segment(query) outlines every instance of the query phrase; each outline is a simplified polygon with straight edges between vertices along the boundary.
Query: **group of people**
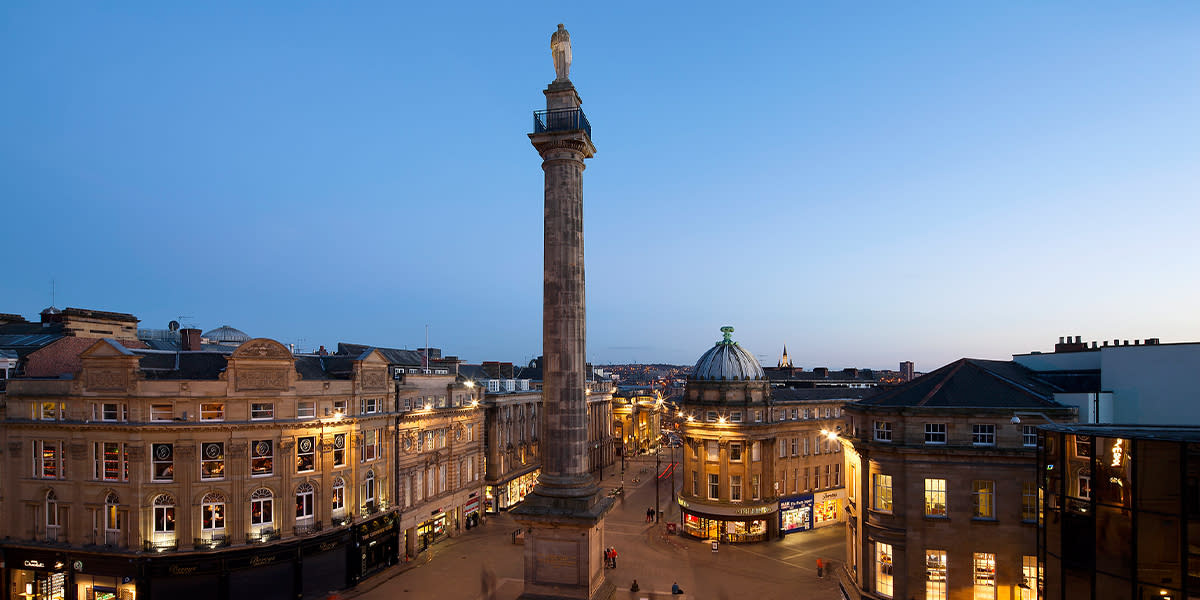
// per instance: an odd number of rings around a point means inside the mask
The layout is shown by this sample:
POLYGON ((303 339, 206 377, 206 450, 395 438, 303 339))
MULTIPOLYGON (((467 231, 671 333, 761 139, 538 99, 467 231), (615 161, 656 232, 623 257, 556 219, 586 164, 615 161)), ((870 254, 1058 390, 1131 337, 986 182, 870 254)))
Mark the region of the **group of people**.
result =
POLYGON ((605 549, 604 554, 605 564, 606 568, 616 568, 617 551, 613 547, 609 547, 605 549))

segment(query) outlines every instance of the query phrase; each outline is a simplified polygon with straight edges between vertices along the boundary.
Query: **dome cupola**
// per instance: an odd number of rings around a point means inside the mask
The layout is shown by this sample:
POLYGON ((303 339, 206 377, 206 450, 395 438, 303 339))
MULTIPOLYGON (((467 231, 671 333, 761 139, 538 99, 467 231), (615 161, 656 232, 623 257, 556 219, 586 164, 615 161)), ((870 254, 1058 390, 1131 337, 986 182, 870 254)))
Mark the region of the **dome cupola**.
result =
POLYGON ((239 345, 251 339, 249 335, 238 329, 225 325, 204 333, 202 337, 208 340, 212 343, 226 345, 239 345))
POLYGON ((703 354, 695 365, 693 379, 713 381, 760 380, 765 378, 764 371, 756 358, 732 339, 733 327, 727 326, 721 328, 724 338, 703 354))

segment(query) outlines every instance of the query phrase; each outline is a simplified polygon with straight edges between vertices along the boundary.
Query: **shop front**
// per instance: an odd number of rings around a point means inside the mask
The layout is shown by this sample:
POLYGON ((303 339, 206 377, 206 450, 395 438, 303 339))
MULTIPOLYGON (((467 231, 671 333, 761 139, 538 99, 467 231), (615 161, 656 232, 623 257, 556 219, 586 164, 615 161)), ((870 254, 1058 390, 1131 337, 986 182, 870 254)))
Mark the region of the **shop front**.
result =
POLYGON ((349 531, 341 531, 337 536, 308 541, 301 548, 301 562, 299 571, 301 578, 301 593, 304 600, 324 599, 331 592, 346 588, 348 571, 347 550, 351 537, 349 531))
POLYGON ((297 547, 291 544, 284 546, 266 547, 252 554, 244 554, 225 560, 228 573, 228 599, 233 600, 288 600, 295 597, 294 591, 297 572, 297 547))
POLYGON ((837 489, 813 494, 813 527, 822 527, 836 524, 844 521, 843 507, 845 502, 845 488, 837 489))
POLYGON ((486 505, 489 512, 494 513, 509 509, 522 501, 528 494, 532 492, 536 484, 540 469, 535 469, 530 472, 519 475, 505 482, 485 487, 486 505))
POLYGON ((464 528, 470 529, 479 525, 480 513, 480 500, 477 492, 473 492, 467 502, 462 505, 461 512, 464 522, 464 528))
POLYGON ((777 514, 779 507, 778 503, 743 506, 703 505, 692 503, 680 498, 682 526, 685 534, 701 539, 708 539, 731 543, 759 542, 768 540, 773 533, 777 533, 779 520, 777 514))
POLYGON ((354 526, 355 545, 358 550, 357 562, 354 576, 355 580, 365 578, 394 563, 399 554, 399 521, 395 513, 389 513, 354 526))
POLYGON ((5 561, 6 579, 10 584, 8 600, 69 600, 68 592, 72 582, 66 555, 58 552, 6 548, 5 553, 5 561))
POLYGON ((780 518, 780 532, 785 535, 791 533, 809 530, 813 528, 813 511, 814 501, 812 493, 782 498, 780 502, 779 514, 780 518))
POLYGON ((151 600, 177 600, 181 598, 221 598, 226 590, 222 578, 222 557, 216 554, 179 557, 170 556, 152 557, 145 560, 143 567, 147 580, 141 588, 138 600, 143 600, 143 595, 151 600))
POLYGON ((447 537, 448 536, 447 525, 447 514, 440 508, 431 512, 431 519, 418 524, 416 533, 417 537, 418 551, 423 551, 433 544, 447 537))
POLYGON ((70 558, 75 590, 75 599, 80 600, 134 600, 136 596, 137 577, 139 566, 137 559, 131 556, 78 555, 72 554, 70 558))

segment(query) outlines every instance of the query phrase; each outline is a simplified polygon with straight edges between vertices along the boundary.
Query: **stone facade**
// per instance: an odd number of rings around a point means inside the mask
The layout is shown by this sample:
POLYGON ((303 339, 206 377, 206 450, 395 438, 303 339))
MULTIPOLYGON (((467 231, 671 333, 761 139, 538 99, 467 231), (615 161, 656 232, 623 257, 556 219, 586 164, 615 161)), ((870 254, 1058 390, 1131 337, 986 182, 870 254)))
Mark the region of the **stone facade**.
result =
MULTIPOLYGON (((942 598, 952 600, 984 597, 1034 599, 1035 591, 1023 588, 1023 564, 1035 559, 1037 527, 1036 433, 1026 424, 1011 422, 1014 416, 1030 413, 1020 402, 1011 407, 881 406, 862 403, 846 406, 847 431, 843 437, 847 476, 847 557, 844 574, 854 586, 846 586, 858 598, 942 598)), ((1074 420, 1075 409, 1049 402, 1037 409, 1037 419, 1074 420)))

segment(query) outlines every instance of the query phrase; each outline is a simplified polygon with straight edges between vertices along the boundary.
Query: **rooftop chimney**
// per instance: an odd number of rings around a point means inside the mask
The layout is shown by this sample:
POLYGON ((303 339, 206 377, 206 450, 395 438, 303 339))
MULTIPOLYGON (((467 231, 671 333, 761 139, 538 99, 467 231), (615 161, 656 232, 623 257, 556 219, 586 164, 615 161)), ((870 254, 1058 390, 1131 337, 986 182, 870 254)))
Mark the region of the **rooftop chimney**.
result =
POLYGON ((1076 337, 1075 335, 1075 343, 1077 344, 1081 343, 1081 336, 1077 335, 1076 337))
POLYGON ((197 351, 201 350, 201 337, 202 333, 200 329, 186 328, 180 329, 181 351, 197 351))

